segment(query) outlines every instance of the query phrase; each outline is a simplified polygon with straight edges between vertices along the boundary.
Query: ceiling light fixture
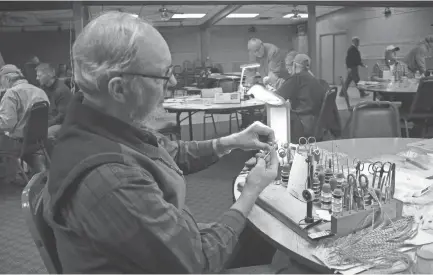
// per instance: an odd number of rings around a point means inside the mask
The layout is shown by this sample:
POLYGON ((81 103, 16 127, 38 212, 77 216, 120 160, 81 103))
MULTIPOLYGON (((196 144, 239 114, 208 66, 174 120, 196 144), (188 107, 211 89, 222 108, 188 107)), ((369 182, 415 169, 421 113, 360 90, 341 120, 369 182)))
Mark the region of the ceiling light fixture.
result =
POLYGON ((172 14, 174 15, 170 18, 177 19, 198 19, 202 18, 207 15, 204 13, 186 13, 184 14, 172 14))
POLYGON ((308 18, 308 14, 306 13, 290 13, 282 17, 284 18, 299 19, 304 19, 308 18))
POLYGON ((228 15, 227 14, 226 18, 254 18, 258 16, 260 14, 256 13, 232 13, 228 15))

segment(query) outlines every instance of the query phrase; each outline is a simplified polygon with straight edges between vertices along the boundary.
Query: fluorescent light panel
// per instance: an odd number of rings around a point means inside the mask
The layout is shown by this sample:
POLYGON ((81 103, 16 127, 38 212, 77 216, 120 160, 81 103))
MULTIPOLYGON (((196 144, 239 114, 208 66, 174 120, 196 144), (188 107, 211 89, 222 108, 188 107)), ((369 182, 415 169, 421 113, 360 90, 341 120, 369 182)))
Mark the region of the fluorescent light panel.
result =
MULTIPOLYGON (((298 15, 302 18, 308 18, 308 14, 306 13, 299 13, 298 15)), ((285 18, 290 18, 294 16, 294 14, 292 13, 290 13, 282 17, 285 18)))
POLYGON ((256 13, 232 13, 228 15, 227 14, 226 18, 254 18, 258 16, 260 14, 256 13))
POLYGON ((172 19, 197 19, 202 18, 207 14, 201 13, 186 13, 184 14, 173 14, 172 19))

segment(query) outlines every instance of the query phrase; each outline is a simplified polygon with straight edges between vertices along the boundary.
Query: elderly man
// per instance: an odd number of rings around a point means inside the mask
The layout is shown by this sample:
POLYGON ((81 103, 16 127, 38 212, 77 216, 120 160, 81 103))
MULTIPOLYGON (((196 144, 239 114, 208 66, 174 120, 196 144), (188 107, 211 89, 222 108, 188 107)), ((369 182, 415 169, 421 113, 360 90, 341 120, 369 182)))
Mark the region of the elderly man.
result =
POLYGON ((172 61, 168 45, 158 31, 145 21, 130 14, 118 12, 108 12, 89 22, 73 44, 74 72, 75 80, 85 97, 82 102, 74 97, 62 126, 62 132, 54 149, 47 187, 44 197, 44 216, 54 232, 57 250, 64 273, 200 273, 221 271, 229 258, 245 225, 246 219, 261 191, 277 177, 278 162, 276 152, 268 143, 274 140, 273 131, 263 124, 255 123, 243 132, 210 141, 173 142, 149 130, 140 130, 132 125, 138 125, 150 115, 168 87, 177 84, 172 72, 172 61), (248 176, 242 194, 235 204, 215 223, 207 225, 198 225, 185 205, 186 182, 184 176, 204 169, 235 148, 250 150, 262 149, 271 151, 267 159, 260 158, 248 176))
MULTIPOLYGON (((36 103, 44 101, 49 102, 48 98, 44 91, 30 84, 24 78, 23 74, 15 65, 7 64, 0 69, 0 81, 1 85, 6 91, 0 103, 0 150, 4 152, 8 152, 12 155, 19 157, 21 152, 24 132, 24 128, 27 122, 29 112, 32 106, 36 103)), ((37 149, 28 147, 28 151, 23 155, 23 160, 32 168, 33 172, 40 172, 44 167, 43 155, 35 152, 37 149)))
MULTIPOLYGON (((356 84, 360 81, 358 66, 364 67, 368 67, 362 62, 361 55, 359 49, 360 39, 357 37, 352 37, 352 44, 348 49, 346 58, 347 76, 345 82, 339 95, 344 96, 347 92, 348 88, 352 81, 356 84)), ((364 97, 368 95, 365 91, 359 89, 360 97, 364 97)))
MULTIPOLYGON (((251 63, 260 63, 259 72, 265 86, 269 83, 270 78, 274 77, 284 79, 288 78, 288 74, 284 64, 285 53, 276 46, 272 44, 268 43, 263 43, 260 39, 256 38, 251 38, 248 42, 249 59, 251 63)), ((250 85, 254 84, 256 69, 250 69, 246 71, 246 83, 250 85)))
POLYGON ((425 74, 426 70, 427 70, 426 65, 425 59, 429 54, 431 51, 433 47, 433 35, 429 35, 424 39, 419 42, 417 46, 412 49, 406 56, 403 61, 407 64, 410 71, 415 74, 418 70, 421 74, 425 74))
POLYGON ((321 106, 326 92, 320 83, 309 71, 311 62, 309 57, 304 54, 297 54, 293 61, 292 76, 275 92, 286 100, 290 100, 292 108, 292 140, 297 140, 303 136, 310 136, 314 135, 314 130, 315 122, 320 112, 321 106))
POLYGON ((414 77, 413 73, 409 70, 407 66, 404 62, 396 60, 396 53, 401 49, 393 45, 388 45, 385 50, 385 58, 377 62, 373 68, 371 79, 374 81, 385 82, 392 80, 388 78, 384 79, 383 76, 383 71, 390 71, 392 76, 396 78, 397 80, 401 77, 408 77, 412 78, 414 77))
POLYGON ((55 70, 51 65, 46 63, 42 63, 36 67, 37 79, 44 90, 48 96, 50 103, 48 138, 54 141, 60 129, 64 119, 67 107, 72 96, 70 89, 65 85, 63 81, 59 80, 56 74, 55 70))
POLYGON ((36 86, 39 84, 36 78, 36 68, 40 63, 40 61, 38 57, 34 55, 29 59, 29 61, 24 64, 24 75, 28 82, 33 85, 36 86))

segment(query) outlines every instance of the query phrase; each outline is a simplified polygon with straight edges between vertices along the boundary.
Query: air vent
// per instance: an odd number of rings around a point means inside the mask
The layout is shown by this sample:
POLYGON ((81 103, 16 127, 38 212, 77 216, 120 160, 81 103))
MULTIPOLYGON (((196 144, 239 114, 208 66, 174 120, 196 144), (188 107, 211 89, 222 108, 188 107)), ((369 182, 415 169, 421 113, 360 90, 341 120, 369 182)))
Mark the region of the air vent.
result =
POLYGON ((272 17, 258 17, 258 20, 268 20, 272 19, 272 17))

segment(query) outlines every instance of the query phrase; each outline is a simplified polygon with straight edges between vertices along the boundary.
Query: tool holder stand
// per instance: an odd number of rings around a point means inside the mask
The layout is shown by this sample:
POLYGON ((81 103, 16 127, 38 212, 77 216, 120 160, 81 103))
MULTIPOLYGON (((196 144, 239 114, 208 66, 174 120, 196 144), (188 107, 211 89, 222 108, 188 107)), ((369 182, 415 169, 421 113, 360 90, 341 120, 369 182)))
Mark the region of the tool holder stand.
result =
MULTIPOLYGON (((358 210, 352 210, 350 211, 346 210, 337 216, 332 215, 331 220, 331 232, 338 236, 344 236, 348 235, 352 233, 356 230, 363 229, 355 227, 361 223, 361 221, 373 212, 373 210, 379 208, 379 205, 372 205, 370 206, 366 206, 366 209, 358 210)), ((383 203, 381 205, 381 211, 385 212, 383 215, 384 218, 393 220, 398 219, 402 217, 403 202, 396 199, 390 199, 389 202, 383 203)), ((367 226, 371 226, 371 221, 365 225, 367 226)))

